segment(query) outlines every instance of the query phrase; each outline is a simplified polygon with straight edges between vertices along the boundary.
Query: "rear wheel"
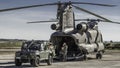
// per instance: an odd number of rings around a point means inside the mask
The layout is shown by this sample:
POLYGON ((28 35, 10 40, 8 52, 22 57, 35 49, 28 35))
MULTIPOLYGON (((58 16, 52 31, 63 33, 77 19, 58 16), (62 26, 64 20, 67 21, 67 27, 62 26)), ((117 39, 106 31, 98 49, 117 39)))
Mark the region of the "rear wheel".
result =
POLYGON ((15 65, 17 66, 21 66, 22 65, 22 61, 21 63, 19 59, 15 59, 15 65))
POLYGON ((87 60, 87 56, 88 55, 84 54, 83 59, 86 60, 87 60))
POLYGON ((62 55, 61 53, 59 57, 60 61, 66 62, 64 61, 67 61, 67 55, 63 53, 62 55))
POLYGON ((102 59, 102 53, 100 52, 99 51, 96 55, 96 59, 102 59))
POLYGON ((36 59, 31 59, 30 62, 31 65, 37 67, 40 65, 40 58, 38 57, 34 58, 36 59))
POLYGON ((53 60, 53 56, 49 54, 48 57, 47 63, 48 65, 52 65, 53 60))

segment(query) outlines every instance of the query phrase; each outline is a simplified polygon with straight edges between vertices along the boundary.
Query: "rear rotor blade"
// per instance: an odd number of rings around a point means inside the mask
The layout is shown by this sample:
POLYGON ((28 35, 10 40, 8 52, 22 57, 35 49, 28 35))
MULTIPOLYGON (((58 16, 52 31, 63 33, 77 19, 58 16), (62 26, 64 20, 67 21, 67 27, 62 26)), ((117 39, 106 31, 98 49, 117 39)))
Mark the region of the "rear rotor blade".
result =
POLYGON ((53 22, 59 22, 56 20, 51 21, 53 20, 49 21, 39 21, 31 22, 27 22, 28 24, 31 23, 42 23, 53 22))
POLYGON ((49 3, 47 4, 34 5, 28 6, 18 7, 5 9, 0 10, 0 12, 10 11, 15 10, 23 9, 36 7, 45 6, 52 5, 56 5, 58 3, 49 3))
MULTIPOLYGON (((99 22, 109 22, 104 20, 98 19, 76 19, 73 21, 92 21, 93 20, 99 22)), ((58 22, 58 20, 53 20, 49 21, 37 21, 31 22, 27 22, 28 24, 33 23, 43 23, 54 22, 58 22)), ((108 23, 120 24, 120 22, 110 22, 108 23)))
POLYGON ((95 16, 104 20, 108 22, 112 22, 112 21, 99 15, 87 10, 74 5, 71 5, 74 7, 79 10, 87 13, 95 16))

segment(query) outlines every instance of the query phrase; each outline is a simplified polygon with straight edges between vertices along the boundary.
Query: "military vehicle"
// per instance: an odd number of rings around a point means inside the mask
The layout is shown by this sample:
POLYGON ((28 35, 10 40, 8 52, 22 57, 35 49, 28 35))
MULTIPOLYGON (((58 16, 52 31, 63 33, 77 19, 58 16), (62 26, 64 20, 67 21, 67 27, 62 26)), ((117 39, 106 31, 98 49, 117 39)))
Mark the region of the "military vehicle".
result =
POLYGON ((120 42, 117 42, 113 41, 115 42, 111 41, 108 41, 104 42, 106 50, 107 49, 120 49, 120 42))
MULTIPOLYGON (((86 59, 87 58, 87 54, 93 53, 97 54, 96 55, 97 60, 99 57, 100 59, 102 58, 102 54, 104 51, 104 47, 102 35, 100 31, 98 29, 98 22, 106 22, 120 24, 119 22, 114 22, 102 16, 85 9, 77 6, 74 4, 80 4, 91 5, 100 6, 113 7, 117 5, 100 4, 96 3, 79 2, 70 2, 72 1, 66 2, 62 2, 58 1, 60 2, 51 3, 36 5, 27 6, 19 7, 4 9, 0 10, 0 12, 2 12, 14 10, 30 8, 37 7, 46 6, 57 5, 58 7, 57 12, 57 16, 56 20, 43 21, 29 22, 27 23, 34 23, 53 22, 57 22, 56 24, 52 24, 51 27, 52 30, 55 30, 54 34, 53 32, 50 38, 50 42, 52 42, 55 47, 55 51, 56 57, 60 59, 64 57, 60 57, 61 47, 62 49, 63 43, 66 43, 68 47, 67 50, 67 56, 66 54, 67 59, 72 58, 76 59, 77 58, 82 56, 86 59), (94 16, 98 17, 100 19, 75 19, 75 15, 72 8, 74 7, 78 10, 85 12, 94 16), (78 24, 76 24, 76 21, 80 21, 80 23, 78 24)), ((81 15, 80 17, 82 18, 81 15)))
POLYGON ((21 51, 16 52, 15 55, 15 65, 17 66, 21 66, 23 62, 24 63, 31 62, 29 63, 33 66, 39 66, 41 61, 43 61, 43 60, 47 62, 48 65, 51 65, 53 60, 53 51, 48 48, 47 49, 47 45, 49 44, 45 43, 45 41, 28 41, 24 42, 21 48, 21 51))

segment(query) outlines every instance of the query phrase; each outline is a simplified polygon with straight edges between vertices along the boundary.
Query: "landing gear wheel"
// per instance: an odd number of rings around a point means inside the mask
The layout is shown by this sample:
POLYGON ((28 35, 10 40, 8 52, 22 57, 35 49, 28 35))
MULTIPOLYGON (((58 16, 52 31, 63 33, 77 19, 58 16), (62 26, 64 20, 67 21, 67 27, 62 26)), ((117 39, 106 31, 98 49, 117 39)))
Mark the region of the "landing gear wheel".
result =
POLYGON ((86 53, 83 57, 84 60, 87 60, 87 56, 86 53))
POLYGON ((52 55, 48 55, 47 65, 48 63, 48 65, 52 65, 53 59, 52 55))
POLYGON ((60 60, 61 61, 65 62, 67 60, 67 56, 64 54, 62 54, 59 56, 60 60))
POLYGON ((21 66, 22 65, 22 61, 21 63, 19 59, 15 59, 15 65, 17 66, 21 66))
POLYGON ((97 53, 96 55, 96 59, 102 59, 102 54, 101 53, 97 53))
POLYGON ((34 59, 30 60, 30 64, 33 66, 38 67, 40 64, 40 59, 41 58, 37 57, 34 59))

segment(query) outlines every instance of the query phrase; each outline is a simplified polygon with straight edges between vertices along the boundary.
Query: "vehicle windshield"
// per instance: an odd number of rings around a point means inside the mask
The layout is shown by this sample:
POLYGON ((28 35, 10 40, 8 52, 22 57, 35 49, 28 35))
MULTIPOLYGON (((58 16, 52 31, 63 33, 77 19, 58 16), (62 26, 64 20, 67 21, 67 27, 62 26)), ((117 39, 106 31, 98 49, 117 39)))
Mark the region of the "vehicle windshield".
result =
POLYGON ((41 44, 35 43, 34 43, 30 45, 29 49, 32 50, 41 50, 41 44))
POLYGON ((36 41, 26 41, 28 42, 24 42, 22 46, 22 50, 40 50, 38 51, 44 50, 45 45, 44 47, 45 42, 44 44, 44 42, 36 41))
POLYGON ((21 50, 24 50, 28 48, 28 44, 29 46, 31 42, 23 42, 21 50))

